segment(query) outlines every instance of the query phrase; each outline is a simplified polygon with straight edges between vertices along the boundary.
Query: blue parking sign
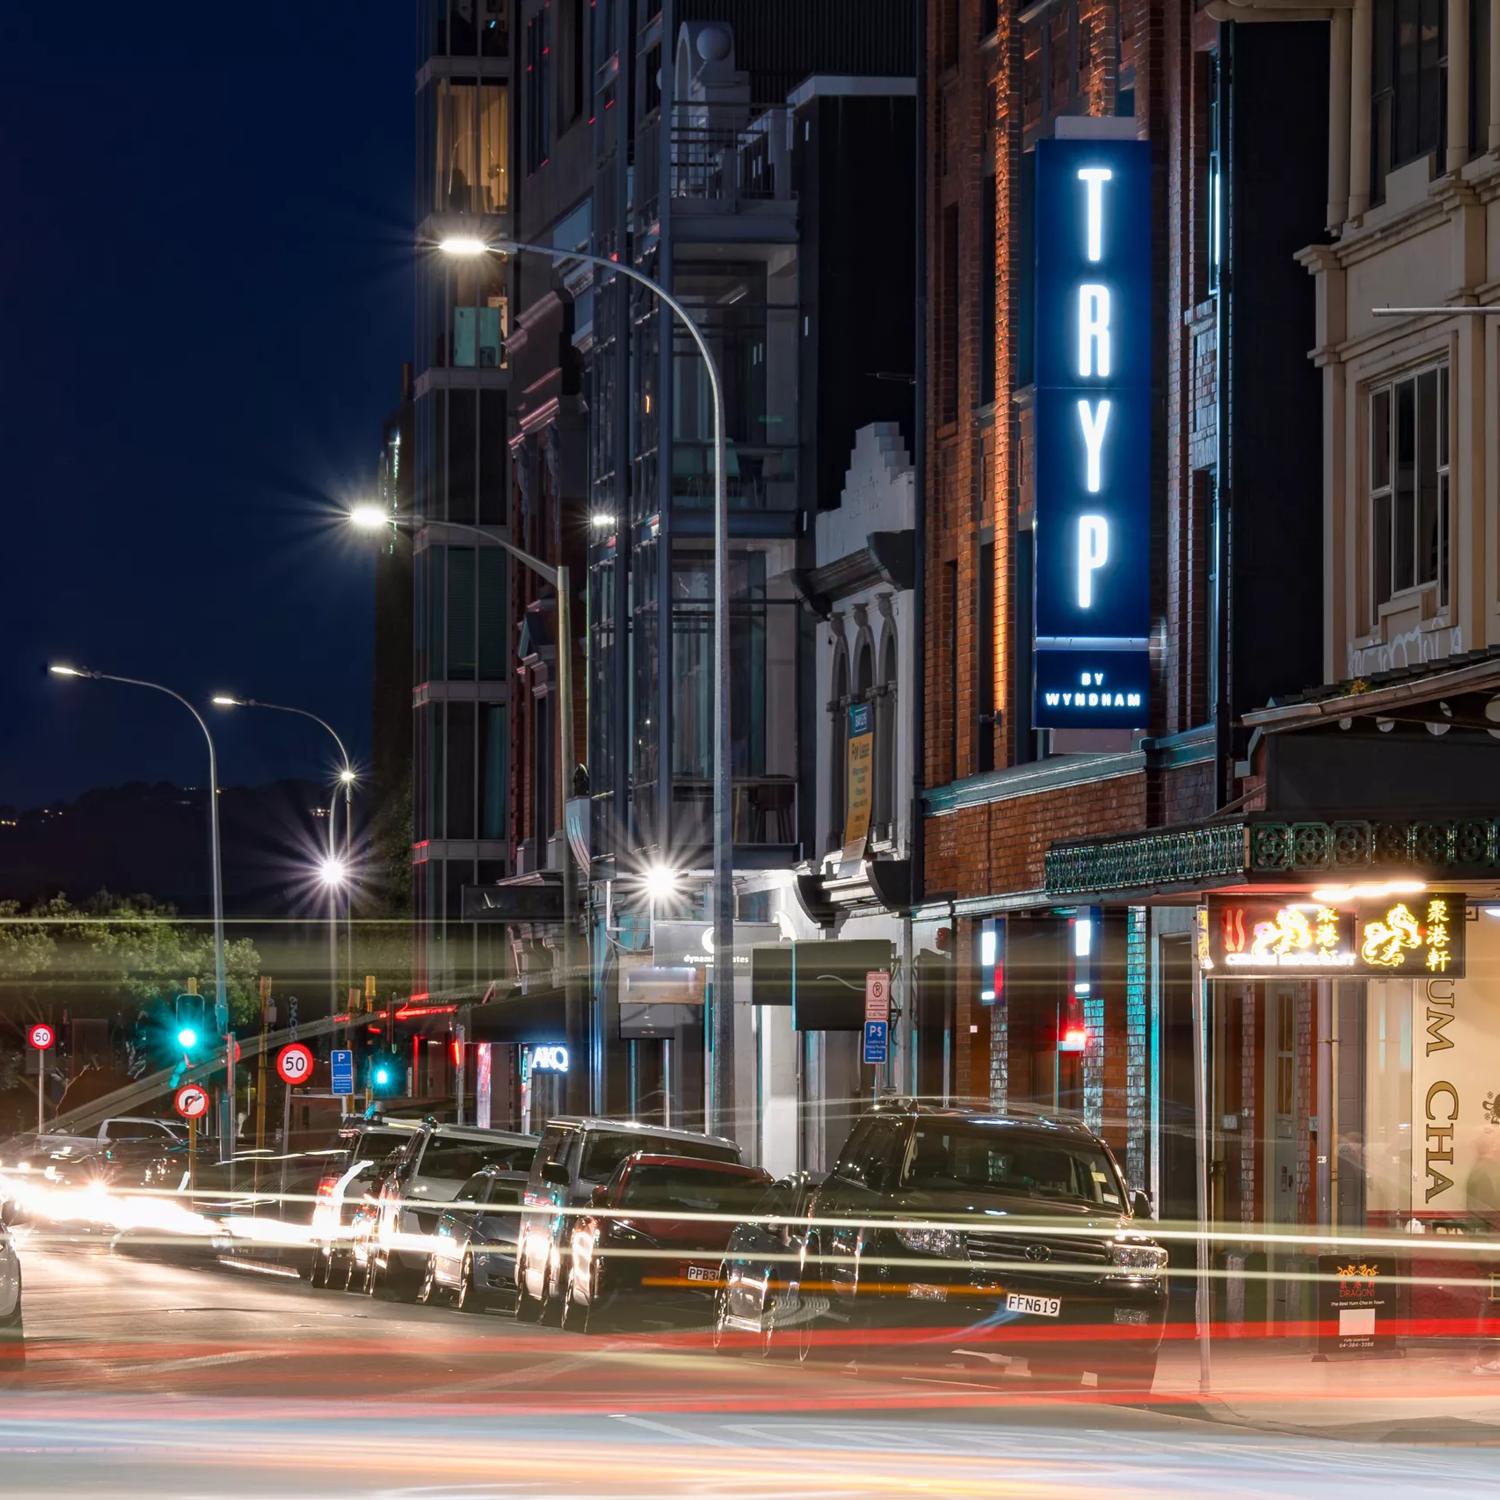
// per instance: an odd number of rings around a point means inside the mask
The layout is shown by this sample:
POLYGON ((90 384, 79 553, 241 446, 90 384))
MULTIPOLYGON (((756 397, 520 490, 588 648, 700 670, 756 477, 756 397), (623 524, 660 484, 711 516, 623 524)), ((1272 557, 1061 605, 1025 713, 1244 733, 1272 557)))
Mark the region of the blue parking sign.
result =
POLYGON ((353 1051, 349 1049, 333 1049, 330 1054, 330 1067, 332 1083, 331 1090, 334 1095, 351 1096, 354 1092, 354 1060, 353 1051))
POLYGON ((888 1021, 868 1020, 864 1023, 863 1060, 867 1066, 887 1063, 888 1043, 888 1021))

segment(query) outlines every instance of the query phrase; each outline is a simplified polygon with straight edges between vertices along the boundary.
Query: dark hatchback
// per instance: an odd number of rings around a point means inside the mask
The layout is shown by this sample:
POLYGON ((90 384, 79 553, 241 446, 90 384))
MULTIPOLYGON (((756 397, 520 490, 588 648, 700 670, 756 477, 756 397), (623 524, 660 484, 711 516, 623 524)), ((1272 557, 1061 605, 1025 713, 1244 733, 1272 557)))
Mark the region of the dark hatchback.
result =
MULTIPOLYGON (((1032 1373, 1072 1381, 1092 1370, 1102 1388, 1148 1392, 1154 1375, 1166 1315, 1166 1253, 1141 1227, 1150 1210, 1143 1194, 1130 1194, 1109 1145, 1072 1119, 932 1108, 899 1100, 880 1105, 853 1128, 832 1174, 810 1200, 801 1264, 789 1275, 798 1298, 819 1316, 798 1322, 799 1332, 838 1320, 879 1339, 879 1329, 926 1329, 945 1347, 977 1347, 1027 1359, 1032 1373)), ((817 1336, 798 1340, 803 1357, 817 1336)))

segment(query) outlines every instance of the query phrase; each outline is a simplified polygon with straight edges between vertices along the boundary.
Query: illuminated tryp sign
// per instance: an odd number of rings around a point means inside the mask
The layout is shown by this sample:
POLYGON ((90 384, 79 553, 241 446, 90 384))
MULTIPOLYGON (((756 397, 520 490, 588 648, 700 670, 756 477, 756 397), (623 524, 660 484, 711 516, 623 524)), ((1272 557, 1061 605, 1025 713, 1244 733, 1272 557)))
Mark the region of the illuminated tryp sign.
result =
POLYGON ((1399 977, 1463 977, 1465 972, 1465 897, 1460 893, 1442 892, 1388 899, 1352 909, 1292 898, 1211 897, 1206 912, 1206 949, 1200 945, 1200 964, 1213 978, 1294 976, 1399 977))
POLYGON ((1146 724, 1149 680, 1150 380, 1150 147, 1142 141, 1064 139, 1039 142, 1036 148, 1035 525, 1035 723, 1040 727, 1138 727, 1146 724))

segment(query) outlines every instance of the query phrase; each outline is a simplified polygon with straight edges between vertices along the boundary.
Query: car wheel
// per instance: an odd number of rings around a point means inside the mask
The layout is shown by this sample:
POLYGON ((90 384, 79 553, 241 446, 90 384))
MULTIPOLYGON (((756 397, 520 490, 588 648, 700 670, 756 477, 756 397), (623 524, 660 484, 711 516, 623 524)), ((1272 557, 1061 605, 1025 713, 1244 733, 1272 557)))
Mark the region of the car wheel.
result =
POLYGON ((435 1299, 436 1285, 436 1258, 433 1254, 428 1259, 416 1296, 417 1303, 424 1306, 432 1303, 435 1299))
POLYGON ((529 1291, 529 1258, 523 1255, 518 1261, 516 1277, 517 1288, 516 1292, 515 1315, 520 1322, 537 1322, 541 1316, 542 1306, 540 1300, 532 1296, 529 1291))
POLYGON ((806 1363, 811 1353, 813 1345, 812 1327, 815 1320, 810 1298, 805 1305, 802 1290, 810 1272, 816 1272, 819 1261, 820 1245, 816 1235, 811 1235, 807 1240, 799 1269, 798 1280, 788 1282, 786 1305, 795 1321, 792 1326, 793 1332, 792 1351, 797 1363, 806 1363))
POLYGON ((1099 1389, 1126 1399, 1146 1400, 1150 1396, 1156 1372, 1157 1356, 1153 1355, 1120 1361, 1097 1371, 1096 1378, 1099 1389))
POLYGON ((26 1353, 21 1296, 21 1289, 18 1283, 16 1307, 4 1320, 0 1320, 0 1381, 18 1380, 24 1372, 26 1353))
POLYGON ((575 1296, 575 1283, 571 1274, 564 1288, 561 1321, 563 1329, 570 1332, 585 1334, 589 1332, 588 1305, 580 1307, 575 1296))
POLYGON ((1031 1378, 1051 1386, 1062 1388, 1076 1387, 1081 1383, 1083 1370, 1076 1365, 1046 1360, 1030 1360, 1028 1366, 1031 1378))
POLYGON ((466 1253, 461 1267, 459 1284, 454 1294, 453 1300, 455 1308, 472 1313, 483 1311, 483 1301, 475 1285, 475 1271, 472 1253, 466 1253))
POLYGON ((711 1341, 713 1349, 717 1352, 725 1352, 725 1342, 729 1329, 729 1302, 728 1269, 727 1265, 720 1265, 717 1276, 717 1285, 714 1296, 714 1318, 711 1331, 711 1341))
MULTIPOLYGON (((560 1254, 555 1264, 549 1255, 548 1267, 543 1279, 543 1294, 541 1303, 540 1318, 542 1322, 555 1326, 561 1323, 563 1298, 561 1282, 563 1274, 560 1254)), ((568 1274, 571 1276, 571 1267, 568 1274)))

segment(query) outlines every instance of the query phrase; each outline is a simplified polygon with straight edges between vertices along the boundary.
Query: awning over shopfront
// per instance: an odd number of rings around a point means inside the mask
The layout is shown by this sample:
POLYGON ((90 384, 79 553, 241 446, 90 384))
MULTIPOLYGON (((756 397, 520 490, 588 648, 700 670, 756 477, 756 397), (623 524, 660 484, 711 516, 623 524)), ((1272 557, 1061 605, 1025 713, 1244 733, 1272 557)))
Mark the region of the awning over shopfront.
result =
POLYGON ((873 971, 892 971, 894 948, 889 940, 805 941, 756 946, 752 951, 752 999, 756 1005, 791 1006, 793 1026, 798 1031, 859 1031, 864 1026, 866 975, 873 971))
POLYGON ((567 1045, 568 1039, 565 1021, 564 992, 560 987, 545 987, 524 993, 518 986, 506 991, 497 990, 488 1001, 471 1009, 466 1020, 466 1041, 515 1045, 534 1044, 567 1045))
POLYGON ((465 921, 561 923, 563 916, 562 884, 560 872, 538 871, 489 885, 462 887, 462 916, 465 921))
POLYGON ((1188 898, 1207 890, 1400 877, 1488 890, 1500 879, 1500 654, 1486 654, 1329 686, 1244 716, 1251 731, 1250 763, 1263 779, 1265 809, 1126 836, 1054 844, 1045 855, 1045 888, 1049 900, 1188 898))

